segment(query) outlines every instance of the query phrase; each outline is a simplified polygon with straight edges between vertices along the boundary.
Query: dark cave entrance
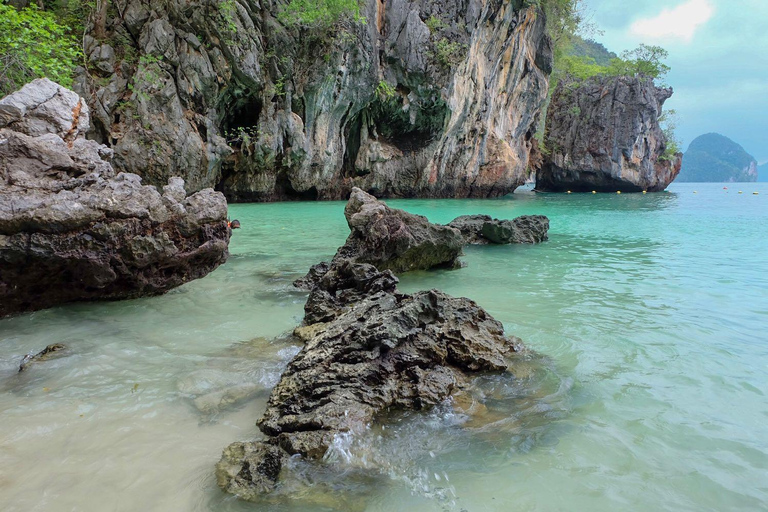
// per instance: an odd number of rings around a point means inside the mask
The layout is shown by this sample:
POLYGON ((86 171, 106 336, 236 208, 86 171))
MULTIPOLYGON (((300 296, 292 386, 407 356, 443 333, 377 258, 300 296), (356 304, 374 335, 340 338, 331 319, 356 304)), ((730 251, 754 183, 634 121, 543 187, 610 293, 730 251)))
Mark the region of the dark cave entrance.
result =
POLYGON ((392 145, 406 155, 423 149, 440 137, 450 113, 448 106, 439 96, 420 98, 418 102, 408 102, 409 89, 398 84, 395 94, 390 97, 378 97, 353 117, 347 125, 345 133, 347 144, 344 161, 345 175, 356 175, 355 163, 362 143, 363 131, 367 129, 369 138, 392 145))

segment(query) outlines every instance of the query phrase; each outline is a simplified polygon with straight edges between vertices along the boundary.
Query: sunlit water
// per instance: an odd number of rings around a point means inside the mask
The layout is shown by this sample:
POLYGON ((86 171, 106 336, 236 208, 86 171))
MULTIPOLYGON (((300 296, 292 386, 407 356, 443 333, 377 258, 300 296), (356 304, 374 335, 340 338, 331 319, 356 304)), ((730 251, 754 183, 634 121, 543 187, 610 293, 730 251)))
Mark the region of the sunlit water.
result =
POLYGON ((400 278, 405 291, 433 288, 475 299, 536 352, 516 380, 498 376, 478 379, 473 388, 481 414, 467 415, 447 404, 428 414, 403 414, 358 436, 338 439, 325 464, 335 474, 347 472, 335 496, 314 492, 308 483, 324 477, 303 467, 307 481, 294 483, 299 500, 248 505, 217 490, 213 466, 230 441, 253 439, 270 390, 297 347, 275 338, 300 322, 305 296, 289 284, 312 264, 330 257, 347 236, 342 203, 298 203, 235 205, 229 210, 244 226, 234 234, 229 262, 209 276, 160 297, 115 303, 77 304, 0 321, 0 511, 157 511, 333 510, 583 510, 766 510, 768 498, 768 184, 673 185, 668 193, 641 195, 537 195, 524 191, 499 200, 390 200, 390 204, 444 223, 461 214, 484 213, 505 219, 524 214, 547 214, 551 220, 550 242, 536 246, 468 247, 461 270, 413 273, 400 278), (57 341, 69 347, 64 354, 17 374, 20 357, 57 341), (238 384, 249 388, 250 400, 218 410, 195 406, 238 384))

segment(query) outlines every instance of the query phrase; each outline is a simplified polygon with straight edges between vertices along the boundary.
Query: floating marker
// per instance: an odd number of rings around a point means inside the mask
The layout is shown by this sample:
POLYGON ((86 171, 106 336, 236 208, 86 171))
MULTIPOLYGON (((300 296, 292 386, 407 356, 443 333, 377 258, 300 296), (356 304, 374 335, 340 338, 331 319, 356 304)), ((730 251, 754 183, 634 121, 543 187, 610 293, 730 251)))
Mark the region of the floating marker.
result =
POLYGON ((567 194, 571 194, 572 193, 569 189, 567 192, 567 194))
POLYGON ((642 192, 643 194, 647 194, 647 190, 643 190, 642 192))
POLYGON ((617 194, 621 194, 621 191, 617 191, 617 194))
POLYGON ((728 187, 723 187, 723 190, 728 190, 728 187))
POLYGON ((741 191, 737 192, 740 194, 743 194, 743 192, 741 191))
POLYGON ((759 195, 759 192, 755 191, 754 193, 753 191, 753 195, 759 195))
POLYGON ((699 193, 697 191, 693 191, 694 195, 695 194, 699 193))
POLYGON ((592 192, 592 194, 596 194, 597 193, 594 189, 592 192))

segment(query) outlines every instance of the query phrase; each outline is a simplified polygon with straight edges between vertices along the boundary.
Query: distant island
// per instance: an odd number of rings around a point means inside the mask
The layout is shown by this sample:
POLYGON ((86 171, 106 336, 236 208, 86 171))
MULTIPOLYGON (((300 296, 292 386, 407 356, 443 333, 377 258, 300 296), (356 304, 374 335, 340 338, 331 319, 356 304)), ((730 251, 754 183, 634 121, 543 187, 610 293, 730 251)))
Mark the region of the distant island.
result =
MULTIPOLYGON (((754 182, 758 180, 758 168, 756 159, 745 151, 743 147, 725 136, 715 133, 709 133, 698 137, 692 141, 683 159, 682 169, 677 179, 678 182, 754 182)), ((763 166, 764 179, 768 179, 768 168, 763 166)))

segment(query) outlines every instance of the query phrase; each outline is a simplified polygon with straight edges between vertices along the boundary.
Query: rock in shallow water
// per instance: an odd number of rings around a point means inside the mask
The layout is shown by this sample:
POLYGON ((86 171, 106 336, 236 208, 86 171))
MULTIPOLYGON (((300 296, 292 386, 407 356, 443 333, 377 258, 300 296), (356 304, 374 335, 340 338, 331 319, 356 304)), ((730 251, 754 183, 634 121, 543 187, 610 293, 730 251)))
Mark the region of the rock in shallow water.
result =
POLYGON ((0 184, 0 316, 41 309, 65 302, 102 299, 113 300, 159 294, 188 281, 203 277, 227 259, 230 233, 226 223, 227 207, 224 195, 208 189, 187 197, 181 178, 171 178, 162 195, 152 186, 143 186, 139 176, 126 173, 116 174, 109 163, 112 153, 109 148, 84 138, 89 114, 87 106, 77 95, 46 79, 39 79, 0 101, 0 162, 3 172, 0 184))
POLYGON ((511 220, 492 219, 489 215, 467 215, 458 217, 447 225, 460 230, 467 244, 482 245, 490 243, 499 244, 510 244, 514 243, 531 244, 542 242, 548 240, 549 219, 545 216, 540 215, 532 216, 521 216, 511 220))
POLYGON ((390 271, 379 271, 370 265, 337 260, 318 282, 307 303, 305 323, 326 322, 291 362, 270 397, 266 411, 258 425, 268 437, 263 441, 233 444, 226 450, 217 468, 217 480, 223 489, 246 499, 254 499, 263 493, 272 491, 278 483, 279 470, 290 455, 298 454, 315 460, 323 456, 336 435, 360 429, 387 410, 431 408, 465 385, 469 374, 477 372, 503 372, 509 370, 510 356, 519 349, 519 340, 504 335, 503 326, 470 299, 451 297, 436 290, 407 294, 399 293, 395 287, 397 280, 390 271))

